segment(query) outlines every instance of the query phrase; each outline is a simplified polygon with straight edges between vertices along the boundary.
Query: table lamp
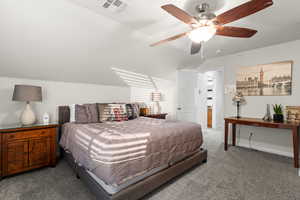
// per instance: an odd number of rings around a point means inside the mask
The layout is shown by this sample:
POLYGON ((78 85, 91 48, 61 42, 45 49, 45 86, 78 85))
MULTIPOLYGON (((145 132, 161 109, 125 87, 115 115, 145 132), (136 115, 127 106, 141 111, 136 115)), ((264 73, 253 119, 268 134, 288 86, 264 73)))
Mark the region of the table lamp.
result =
POLYGON ((30 125, 35 123, 36 122, 36 118, 35 114, 30 105, 30 102, 33 101, 42 101, 42 88, 38 86, 24 85, 15 85, 13 95, 12 101, 22 101, 26 102, 26 105, 24 110, 21 115, 21 123, 24 125, 30 125))
POLYGON ((161 108, 159 103, 161 100, 161 93, 159 92, 152 92, 151 95, 152 102, 155 102, 154 109, 154 114, 160 114, 161 112, 161 108))
POLYGON ((245 102, 245 99, 242 93, 240 92, 236 92, 232 100, 235 104, 236 102, 237 108, 237 114, 236 118, 241 118, 240 115, 240 105, 245 102))

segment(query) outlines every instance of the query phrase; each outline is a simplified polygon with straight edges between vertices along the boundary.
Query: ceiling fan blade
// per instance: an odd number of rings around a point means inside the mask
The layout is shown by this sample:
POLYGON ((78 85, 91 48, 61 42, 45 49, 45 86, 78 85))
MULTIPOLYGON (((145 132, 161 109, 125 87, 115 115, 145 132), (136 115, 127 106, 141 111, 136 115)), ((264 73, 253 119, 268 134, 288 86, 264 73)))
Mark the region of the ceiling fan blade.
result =
POLYGON ((217 28, 216 35, 232 37, 250 38, 251 37, 257 33, 257 31, 252 29, 236 27, 226 26, 221 26, 217 28))
POLYGON ((151 47, 159 45, 164 43, 167 42, 175 40, 185 36, 189 33, 187 32, 183 33, 182 33, 171 37, 160 41, 152 44, 150 45, 151 47))
POLYGON ((200 43, 192 42, 191 49, 191 55, 193 55, 199 53, 202 47, 202 44, 200 43))
POLYGON ((191 16, 187 13, 181 9, 172 4, 168 4, 163 6, 162 5, 162 10, 163 9, 173 16, 187 24, 197 24, 198 22, 195 18, 191 16))
POLYGON ((252 0, 232 9, 216 17, 216 20, 220 25, 229 23, 245 17, 255 13, 268 7, 274 4, 272 0, 252 0))

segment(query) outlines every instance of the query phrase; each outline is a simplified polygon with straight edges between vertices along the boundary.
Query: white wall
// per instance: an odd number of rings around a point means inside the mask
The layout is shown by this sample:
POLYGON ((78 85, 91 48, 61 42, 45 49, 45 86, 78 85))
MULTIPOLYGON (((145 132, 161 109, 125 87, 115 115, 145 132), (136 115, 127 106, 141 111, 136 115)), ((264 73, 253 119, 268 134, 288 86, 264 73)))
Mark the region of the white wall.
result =
POLYGON ((50 115, 52 121, 57 121, 57 105, 66 105, 75 103, 79 103, 124 102, 130 102, 130 87, 120 87, 99 85, 89 84, 71 83, 47 81, 23 79, 0 77, 0 125, 3 125, 17 123, 22 110, 24 109, 25 103, 23 102, 15 102, 10 99, 12 99, 13 89, 15 84, 25 84, 41 86, 43 90, 43 102, 32 103, 33 108, 36 112, 38 120, 41 121, 43 113, 48 112, 50 115))
MULTIPOLYGON (((158 91, 162 93, 162 100, 160 103, 160 105, 162 109, 162 113, 168 113, 167 119, 175 119, 176 117, 176 82, 167 80, 154 78, 153 80, 155 83, 157 87, 158 91)), ((149 106, 153 104, 153 102, 151 102, 151 92, 155 92, 155 89, 148 89, 136 87, 131 87, 131 102, 144 102, 149 106)))
MULTIPOLYGON (((292 60, 294 61, 293 68, 293 77, 292 96, 274 97, 275 96, 250 97, 246 97, 247 105, 242 106, 241 113, 242 116, 262 118, 264 116, 266 109, 266 104, 274 104, 279 103, 285 105, 300 105, 300 80, 298 77, 300 73, 300 40, 290 42, 259 49, 253 50, 232 55, 209 60, 199 68, 202 71, 206 71, 217 70, 224 67, 224 78, 225 86, 235 85, 236 79, 236 72, 238 67, 249 66, 253 66, 259 64, 263 64, 281 61, 292 60)), ((290 156, 292 155, 292 139, 290 131, 278 129, 272 129, 249 127, 244 127, 240 127, 240 134, 239 145, 249 147, 248 139, 250 132, 254 133, 252 140, 252 148, 253 148, 290 156)), ((224 110, 225 116, 234 116, 236 113, 236 108, 232 103, 232 99, 231 95, 227 94, 225 96, 225 106, 224 110)))
POLYGON ((223 129, 224 127, 223 121, 224 113, 224 68, 222 68, 219 70, 214 72, 215 74, 215 79, 216 83, 215 88, 216 95, 215 102, 215 108, 213 114, 214 114, 213 127, 214 128, 219 129, 223 129))

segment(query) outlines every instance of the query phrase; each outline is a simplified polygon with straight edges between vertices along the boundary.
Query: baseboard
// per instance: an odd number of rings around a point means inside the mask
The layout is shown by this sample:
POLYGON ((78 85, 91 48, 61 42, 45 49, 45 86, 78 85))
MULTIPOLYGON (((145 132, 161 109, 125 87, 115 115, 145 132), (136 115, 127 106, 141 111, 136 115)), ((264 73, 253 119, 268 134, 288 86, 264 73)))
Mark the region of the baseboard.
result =
POLYGON ((253 149, 260 151, 266 152, 274 154, 276 154, 288 157, 293 157, 292 146, 290 148, 286 148, 281 146, 273 145, 266 143, 254 141, 252 139, 250 147, 249 142, 247 139, 237 139, 237 146, 253 149))

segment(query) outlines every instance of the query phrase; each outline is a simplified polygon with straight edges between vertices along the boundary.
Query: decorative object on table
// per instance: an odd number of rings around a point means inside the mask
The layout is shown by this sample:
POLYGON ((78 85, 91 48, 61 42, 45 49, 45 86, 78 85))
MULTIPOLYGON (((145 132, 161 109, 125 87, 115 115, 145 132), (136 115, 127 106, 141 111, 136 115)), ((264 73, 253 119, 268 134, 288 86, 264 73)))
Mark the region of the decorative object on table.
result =
POLYGON ((292 122, 300 123, 300 106, 286 106, 286 117, 287 121, 292 122))
POLYGON ((271 121, 272 120, 270 108, 270 104, 267 104, 267 108, 265 116, 263 118, 264 121, 271 121))
POLYGON ((35 123, 36 122, 36 118, 35 114, 30 105, 30 102, 33 101, 42 101, 42 88, 38 86, 24 85, 15 85, 14 90, 12 101, 22 101, 26 102, 26 106, 21 116, 21 123, 24 125, 30 125, 35 123))
POLYGON ((140 116, 145 116, 149 114, 150 114, 149 108, 140 108, 140 116))
POLYGON ((242 92, 246 96, 288 96, 292 94, 292 67, 293 61, 284 61, 280 62, 268 64, 258 65, 250 67, 240 67, 237 73, 236 83, 236 87, 237 91, 242 92))
POLYGON ((280 104, 274 104, 273 107, 274 112, 273 117, 274 122, 284 122, 284 118, 282 105, 280 104))
POLYGON ((161 94, 160 92, 156 91, 157 92, 152 92, 151 95, 151 99, 153 103, 154 101, 154 108, 153 106, 154 114, 160 114, 161 112, 161 108, 159 103, 161 100, 162 95, 161 94))
POLYGON ((50 117, 49 113, 45 112, 47 113, 44 113, 43 118, 43 123, 45 124, 49 124, 50 122, 50 117))
POLYGON ((240 92, 236 92, 236 93, 232 100, 237 106, 237 114, 236 118, 240 118, 240 105, 244 103, 245 103, 245 99, 242 93, 240 92))
POLYGON ((140 116, 144 116, 148 114, 149 114, 149 109, 146 103, 144 103, 140 102, 139 105, 140 112, 140 116))

